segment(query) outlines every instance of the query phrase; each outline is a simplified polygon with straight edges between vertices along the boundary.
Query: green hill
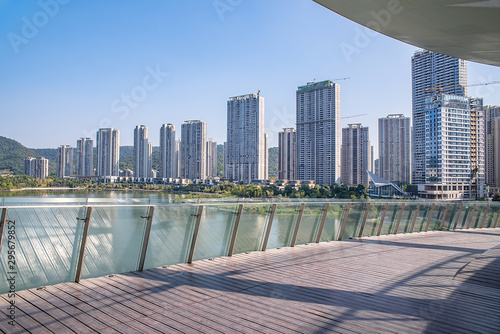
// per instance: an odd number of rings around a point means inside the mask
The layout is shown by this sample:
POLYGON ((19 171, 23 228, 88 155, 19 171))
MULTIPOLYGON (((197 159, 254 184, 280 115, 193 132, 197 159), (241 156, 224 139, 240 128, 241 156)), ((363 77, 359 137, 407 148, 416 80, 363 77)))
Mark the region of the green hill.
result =
POLYGON ((24 174, 24 159, 31 157, 40 157, 36 153, 14 140, 4 137, 0 136, 0 170, 8 170, 12 172, 16 175, 20 175, 24 174))
MULTIPOLYGON (((129 169, 133 169, 133 158, 134 146, 120 146, 120 170, 129 169)), ((160 148, 155 146, 152 149, 152 169, 159 171, 160 167, 160 148)))

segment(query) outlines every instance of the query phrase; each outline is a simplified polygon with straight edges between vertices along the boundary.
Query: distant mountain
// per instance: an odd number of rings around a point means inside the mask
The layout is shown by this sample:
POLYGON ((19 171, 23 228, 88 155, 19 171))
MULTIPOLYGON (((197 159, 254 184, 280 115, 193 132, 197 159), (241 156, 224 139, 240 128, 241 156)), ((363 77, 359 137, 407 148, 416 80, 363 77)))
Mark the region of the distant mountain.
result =
POLYGON ((31 150, 27 148, 18 142, 14 140, 4 137, 0 136, 0 170, 8 170, 12 172, 17 175, 21 175, 24 174, 24 159, 31 157, 41 157, 31 150))
MULTIPOLYGON (((134 150, 133 146, 120 146, 120 170, 129 169, 133 170, 133 158, 134 150)), ((160 147, 153 147, 152 152, 152 168, 157 171, 161 170, 160 169, 160 147)))
MULTIPOLYGON (((24 159, 31 157, 43 157, 49 160, 49 175, 54 175, 56 171, 55 167, 57 164, 57 148, 30 149, 26 147, 14 140, 0 136, 0 171, 4 170, 8 170, 17 175, 24 175, 24 159)), ((120 146, 120 169, 133 169, 133 146, 120 146)), ((278 176, 278 147, 273 147, 269 149, 269 177, 278 176)), ((153 162, 153 169, 159 171, 160 167, 160 147, 153 147, 153 152, 152 156, 153 162)), ((223 145, 217 145, 218 159, 218 175, 222 177, 223 171, 223 145)), ((96 154, 94 154, 94 166, 96 163, 96 154)))

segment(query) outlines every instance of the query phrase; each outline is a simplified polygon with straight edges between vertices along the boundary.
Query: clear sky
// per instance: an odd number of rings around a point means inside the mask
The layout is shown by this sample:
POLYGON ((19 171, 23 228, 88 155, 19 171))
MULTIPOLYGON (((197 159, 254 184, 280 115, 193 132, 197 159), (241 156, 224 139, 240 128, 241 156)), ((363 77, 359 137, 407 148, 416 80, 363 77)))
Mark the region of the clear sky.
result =
MULTIPOLYGON (((207 122, 208 136, 221 143, 226 138, 226 102, 229 97, 260 91, 265 100, 265 122, 270 138, 270 146, 277 146, 277 133, 282 127, 295 127, 295 95, 297 87, 308 82, 351 77, 337 82, 341 85, 341 117, 362 114, 366 116, 342 119, 342 128, 349 123, 361 123, 370 128, 370 137, 377 153, 377 119, 392 113, 402 113, 411 117, 411 78, 410 59, 416 48, 378 34, 368 34, 364 28, 309 0, 156 0, 142 1, 116 0, 102 1, 46 0, 34 1, 0 0, 0 135, 14 139, 31 148, 54 148, 62 144, 74 146, 80 137, 89 136, 94 139, 98 127, 113 127, 120 130, 121 145, 133 145, 133 127, 143 124, 149 127, 151 143, 158 147, 160 126, 164 123, 173 123, 180 133, 180 126, 185 120, 200 119, 207 122), (340 47, 348 45, 355 47, 357 52, 347 56, 340 47)), ((500 80, 500 68, 469 63, 469 84, 500 80)), ((500 104, 500 85, 471 88, 468 94, 485 98, 485 104, 500 104)))

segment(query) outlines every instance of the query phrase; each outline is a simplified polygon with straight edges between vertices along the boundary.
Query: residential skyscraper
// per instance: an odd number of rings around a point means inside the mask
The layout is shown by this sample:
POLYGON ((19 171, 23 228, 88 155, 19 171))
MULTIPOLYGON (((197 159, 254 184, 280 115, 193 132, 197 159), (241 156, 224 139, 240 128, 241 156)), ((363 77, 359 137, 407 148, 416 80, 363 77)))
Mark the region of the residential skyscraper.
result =
POLYGON ((264 161, 264 180, 270 179, 269 178, 269 138, 268 134, 264 134, 264 152, 265 156, 264 161))
POLYGON ((175 178, 180 178, 181 176, 181 144, 180 140, 176 140, 175 143, 175 153, 174 158, 175 164, 175 168, 174 172, 175 178))
POLYGON ((216 177, 217 175, 217 142, 214 141, 210 138, 207 142, 207 156, 206 160, 207 166, 207 177, 216 177))
POLYGON ((134 130, 134 158, 133 162, 134 170, 134 177, 139 178, 148 178, 152 177, 152 146, 148 139, 148 127, 144 125, 139 125, 134 130))
POLYGON ((160 130, 160 177, 165 178, 177 178, 177 161, 175 157, 175 147, 176 143, 175 136, 175 126, 172 124, 163 124, 160 130))
POLYGON ((76 174, 79 176, 94 176, 93 157, 93 140, 89 138, 80 138, 77 142, 76 155, 77 163, 77 167, 76 174))
POLYGON ((48 167, 49 165, 48 160, 42 157, 37 159, 33 157, 29 157, 24 160, 24 170, 25 174, 31 177, 41 179, 45 179, 48 175, 48 167))
POLYGON ((49 163, 48 159, 42 157, 37 159, 36 158, 35 171, 35 178, 43 179, 47 178, 48 174, 49 163))
POLYGON ((419 188, 419 193, 422 197, 432 199, 461 199, 478 198, 485 195, 484 178, 484 170, 480 165, 484 158, 484 152, 480 147, 482 142, 478 137, 485 137, 481 127, 474 123, 482 123, 480 111, 482 100, 462 96, 446 94, 436 94, 426 99, 426 181, 425 188, 419 188))
POLYGON ((192 180, 197 179, 206 179, 206 158, 207 136, 207 126, 206 122, 199 120, 193 120, 191 121, 185 121, 181 128, 181 177, 192 180))
POLYGON ((119 131, 112 128, 104 128, 98 130, 96 136, 97 158, 97 162, 96 175, 101 177, 108 176, 119 176, 119 131))
POLYGON ((467 96, 467 61, 440 54, 429 51, 417 51, 412 58, 412 108, 413 124, 412 151, 413 157, 412 162, 413 166, 412 171, 412 182, 416 184, 421 184, 425 183, 425 159, 426 155, 425 130, 426 125, 425 120, 425 99, 439 92, 461 96, 467 96), (440 92, 436 89, 441 86, 440 92))
POLYGON ((483 99, 470 97, 469 100, 469 105, 471 120, 471 143, 470 141, 471 149, 471 197, 477 199, 486 195, 485 170, 485 116, 484 112, 483 99))
POLYGON ((284 128, 282 132, 279 132, 278 137, 278 178, 282 180, 296 180, 296 132, 294 128, 284 128))
POLYGON ((411 131, 410 118, 400 114, 394 114, 378 120, 379 146, 379 176, 389 181, 401 184, 411 184, 411 131))
POLYGON ((31 177, 35 177, 36 163, 36 158, 32 157, 31 157, 24 159, 24 174, 31 177))
POLYGON ((340 86, 332 81, 324 81, 316 83, 308 83, 307 85, 298 87, 296 94, 296 124, 297 128, 296 135, 296 168, 297 172, 296 178, 300 180, 315 180, 316 184, 332 185, 339 182, 340 176, 340 157, 341 139, 340 116, 340 86))
POLYGON ((485 173, 485 178, 487 185, 491 187, 495 187, 497 182, 495 175, 495 170, 500 170, 500 165, 495 165, 495 153, 499 151, 495 149, 495 122, 496 118, 500 117, 500 106, 485 106, 485 173))
POLYGON ((68 145, 61 145, 57 150, 57 177, 62 178, 68 176, 73 175, 74 170, 73 169, 73 149, 68 145))
POLYGON ((228 146, 227 142, 224 142, 223 147, 223 174, 224 178, 228 178, 228 170, 227 166, 228 156, 228 146))
POLYGON ((500 191, 500 117, 496 117, 494 123, 494 137, 493 141, 494 149, 494 153, 493 157, 494 161, 493 163, 494 167, 494 188, 496 188, 496 191, 500 191))
POLYGON ((258 94, 248 94, 240 96, 231 97, 227 103, 227 159, 226 163, 227 173, 227 178, 245 183, 249 183, 253 180, 263 180, 267 178, 266 171, 266 155, 264 125, 264 98, 258 94))
POLYGON ((341 176, 342 184, 350 186, 363 185, 368 186, 369 181, 367 171, 372 171, 371 144, 369 138, 369 127, 364 127, 360 124, 348 124, 348 127, 342 129, 342 151, 341 176))

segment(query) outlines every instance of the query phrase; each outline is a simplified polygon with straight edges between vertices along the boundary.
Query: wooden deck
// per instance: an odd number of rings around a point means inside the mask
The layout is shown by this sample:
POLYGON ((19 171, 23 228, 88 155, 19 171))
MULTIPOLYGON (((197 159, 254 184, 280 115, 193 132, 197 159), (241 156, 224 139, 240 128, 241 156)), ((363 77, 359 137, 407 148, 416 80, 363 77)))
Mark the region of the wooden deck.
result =
POLYGON ((500 333, 500 247, 500 229, 483 229, 451 232, 434 232, 374 237, 346 241, 304 245, 196 262, 192 265, 185 264, 86 280, 18 292, 16 299, 16 327, 9 325, 6 317, 9 297, 3 294, 0 299, 0 330, 9 333, 116 333, 192 333, 196 332, 209 333, 314 333, 329 332, 352 333, 431 333, 500 333))

